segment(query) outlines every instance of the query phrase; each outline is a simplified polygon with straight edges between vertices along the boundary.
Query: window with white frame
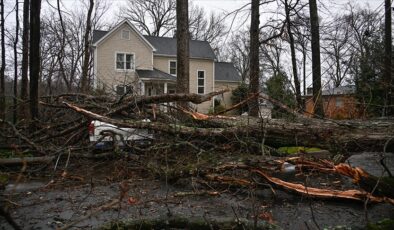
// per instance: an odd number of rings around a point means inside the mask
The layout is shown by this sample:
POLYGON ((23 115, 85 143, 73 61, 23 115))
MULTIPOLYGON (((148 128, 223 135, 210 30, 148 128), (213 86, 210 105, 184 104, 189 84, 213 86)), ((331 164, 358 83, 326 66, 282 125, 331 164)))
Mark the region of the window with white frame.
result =
POLYGON ((121 33, 121 38, 123 39, 130 40, 130 31, 128 30, 122 30, 121 33))
POLYGON ((172 75, 176 76, 177 74, 177 62, 175 61, 169 61, 169 73, 172 75))
POLYGON ((117 53, 116 56, 116 69, 119 70, 134 70, 134 54, 124 53, 117 53))
POLYGON ((205 88, 205 71, 199 71, 201 70, 197 71, 197 93, 200 94, 204 94, 205 88))

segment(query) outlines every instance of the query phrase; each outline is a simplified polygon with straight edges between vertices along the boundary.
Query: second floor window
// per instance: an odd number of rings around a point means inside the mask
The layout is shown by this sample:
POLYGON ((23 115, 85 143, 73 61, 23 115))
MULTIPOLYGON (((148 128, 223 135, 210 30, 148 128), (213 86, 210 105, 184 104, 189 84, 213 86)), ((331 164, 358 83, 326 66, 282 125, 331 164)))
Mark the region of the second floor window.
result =
POLYGON ((205 88, 205 71, 198 71, 197 74, 197 93, 200 94, 204 94, 205 88))
POLYGON ((134 70, 134 56, 133 54, 121 53, 117 53, 116 56, 116 69, 119 70, 134 70))
POLYGON ((169 73, 172 75, 176 76, 177 72, 177 62, 175 61, 170 61, 169 64, 169 73))

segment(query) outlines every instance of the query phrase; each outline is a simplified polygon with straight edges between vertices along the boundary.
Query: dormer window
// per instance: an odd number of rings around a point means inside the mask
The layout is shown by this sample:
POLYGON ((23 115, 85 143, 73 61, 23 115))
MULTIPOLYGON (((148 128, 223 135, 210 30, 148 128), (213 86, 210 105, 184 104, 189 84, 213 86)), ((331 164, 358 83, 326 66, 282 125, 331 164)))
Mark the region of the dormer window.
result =
POLYGON ((177 74, 177 62, 175 61, 169 61, 169 73, 174 76, 178 75, 177 74))
POLYGON ((128 30, 123 30, 122 29, 121 34, 122 39, 129 40, 130 40, 130 31, 128 30))

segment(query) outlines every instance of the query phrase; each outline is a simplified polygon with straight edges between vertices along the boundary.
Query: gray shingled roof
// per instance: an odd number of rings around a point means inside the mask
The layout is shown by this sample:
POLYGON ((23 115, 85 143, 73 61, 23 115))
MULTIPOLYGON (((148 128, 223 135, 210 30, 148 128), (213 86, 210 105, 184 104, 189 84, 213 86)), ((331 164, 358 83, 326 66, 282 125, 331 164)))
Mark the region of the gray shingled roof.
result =
MULTIPOLYGON (((173 56, 175 57, 177 54, 177 42, 176 38, 166 37, 165 37, 143 36, 158 50, 154 53, 158 55, 173 56)), ((215 55, 210 45, 207 41, 204 41, 190 40, 189 45, 190 57, 193 58, 197 58, 210 59, 214 60, 216 56, 215 55)))
POLYGON ((108 31, 96 30, 93 31, 93 36, 92 43, 94 43, 101 39, 104 36, 108 33, 108 31))
POLYGON ((241 81, 241 77, 238 72, 235 68, 233 64, 234 63, 224 62, 215 62, 215 80, 222 81, 241 81))
POLYGON ((176 77, 174 76, 159 70, 154 68, 153 70, 136 70, 139 77, 142 78, 148 78, 156 80, 171 80, 176 81, 176 77))
MULTIPOLYGON (((154 54, 160 55, 171 56, 176 57, 177 53, 177 48, 176 38, 164 37, 144 36, 152 46, 158 50, 154 54)), ((216 57, 210 45, 207 41, 190 40, 189 44, 190 54, 190 58, 198 58, 209 59, 214 60, 216 57)), ((93 33, 93 38, 92 42, 95 43, 108 33, 108 31, 94 30, 93 33)))
MULTIPOLYGON (((339 86, 339 87, 322 90, 322 94, 323 96, 338 95, 345 95, 354 94, 356 90, 355 85, 348 85, 346 86, 339 86)), ((307 92, 308 91, 306 96, 311 96, 312 94, 312 88, 308 88, 307 92)))

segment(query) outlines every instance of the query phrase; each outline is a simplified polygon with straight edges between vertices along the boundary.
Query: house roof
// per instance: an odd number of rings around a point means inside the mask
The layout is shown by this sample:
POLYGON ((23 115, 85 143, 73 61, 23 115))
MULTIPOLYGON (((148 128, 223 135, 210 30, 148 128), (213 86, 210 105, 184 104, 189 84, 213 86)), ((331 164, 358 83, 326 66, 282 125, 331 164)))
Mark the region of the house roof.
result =
MULTIPOLYGON (((144 40, 148 41, 149 44, 157 50, 153 54, 157 55, 177 57, 177 43, 176 38, 166 37, 143 36, 144 40)), ((192 58, 198 58, 214 60, 216 57, 209 43, 206 41, 190 40, 189 45, 189 52, 190 50, 189 56, 192 58)), ((93 30, 93 39, 92 41, 94 45, 109 33, 109 31, 97 30, 93 30)))
MULTIPOLYGON (((176 57, 177 55, 177 38, 167 37, 144 36, 156 49, 155 55, 173 56, 176 57)), ((189 40, 189 56, 192 58, 197 58, 210 59, 214 60, 216 57, 209 43, 207 41, 189 40)))
POLYGON ((161 80, 169 80, 176 81, 176 77, 167 73, 164 72, 157 69, 153 68, 153 70, 139 70, 137 69, 136 71, 139 77, 144 79, 161 80))
POLYGON ((93 32, 93 38, 92 42, 94 46, 96 46, 101 42, 107 38, 110 34, 118 29, 124 24, 128 24, 134 31, 141 40, 154 51, 156 51, 155 47, 153 47, 151 43, 147 41, 145 37, 141 34, 131 22, 126 19, 120 23, 109 31, 95 30, 93 32))
POLYGON ((241 81, 241 77, 238 72, 235 68, 233 64, 234 63, 226 62, 215 62, 215 80, 222 81, 226 81, 237 82, 241 81))
MULTIPOLYGON (((345 86, 341 86, 333 88, 322 90, 322 95, 324 96, 341 95, 345 95, 354 94, 356 90, 356 89, 355 85, 349 85, 345 86)), ((306 96, 312 96, 312 88, 308 88, 310 89, 306 96)))

